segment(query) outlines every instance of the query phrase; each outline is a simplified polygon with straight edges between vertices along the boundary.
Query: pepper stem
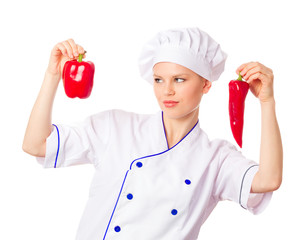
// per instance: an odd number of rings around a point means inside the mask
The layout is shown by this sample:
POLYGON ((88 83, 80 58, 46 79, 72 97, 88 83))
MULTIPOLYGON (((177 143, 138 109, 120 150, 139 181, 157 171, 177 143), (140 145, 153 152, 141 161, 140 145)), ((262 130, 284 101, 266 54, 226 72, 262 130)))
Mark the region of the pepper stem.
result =
POLYGON ((242 78, 242 76, 240 72, 239 71, 239 76, 237 80, 239 81, 243 81, 242 78))
POLYGON ((85 51, 84 50, 84 54, 79 54, 78 58, 78 62, 82 62, 83 57, 85 53, 87 52, 85 51))
POLYGON ((79 54, 78 61, 78 62, 82 62, 83 54, 79 54))

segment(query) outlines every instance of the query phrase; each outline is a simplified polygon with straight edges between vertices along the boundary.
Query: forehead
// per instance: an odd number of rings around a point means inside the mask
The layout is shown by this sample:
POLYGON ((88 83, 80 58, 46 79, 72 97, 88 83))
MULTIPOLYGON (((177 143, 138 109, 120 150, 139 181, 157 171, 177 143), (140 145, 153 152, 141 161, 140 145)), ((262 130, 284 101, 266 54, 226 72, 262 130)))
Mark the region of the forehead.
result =
POLYGON ((196 79, 207 80, 188 68, 185 67, 179 64, 174 63, 170 62, 160 62, 156 64, 155 64, 153 68, 153 75, 157 77, 187 77, 196 79))
POLYGON ((153 68, 153 73, 156 75, 176 75, 180 74, 193 75, 198 75, 191 70, 181 65, 175 63, 169 62, 158 62, 160 63, 155 64, 153 68))

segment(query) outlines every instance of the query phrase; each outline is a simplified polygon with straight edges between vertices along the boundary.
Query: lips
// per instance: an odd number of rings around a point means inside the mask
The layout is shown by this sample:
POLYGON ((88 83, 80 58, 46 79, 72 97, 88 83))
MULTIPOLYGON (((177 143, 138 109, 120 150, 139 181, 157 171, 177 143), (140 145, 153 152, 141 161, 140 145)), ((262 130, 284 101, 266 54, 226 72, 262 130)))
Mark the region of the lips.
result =
POLYGON ((164 106, 168 108, 175 107, 179 102, 178 101, 166 100, 167 101, 163 101, 163 104, 166 105, 164 106))

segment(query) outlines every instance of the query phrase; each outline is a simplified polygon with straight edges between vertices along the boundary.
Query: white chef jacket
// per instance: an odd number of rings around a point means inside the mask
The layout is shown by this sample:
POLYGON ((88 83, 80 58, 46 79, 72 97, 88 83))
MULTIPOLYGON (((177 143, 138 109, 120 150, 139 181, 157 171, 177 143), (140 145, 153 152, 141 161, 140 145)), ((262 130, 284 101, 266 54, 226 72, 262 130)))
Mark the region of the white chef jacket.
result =
POLYGON ((47 141, 46 154, 45 158, 38 158, 39 163, 48 168, 55 168, 87 163, 92 163, 95 168, 95 174, 92 182, 88 202, 79 225, 76 240, 85 240, 192 240, 197 239, 201 226, 220 200, 230 200, 236 202, 253 213, 258 214, 266 207, 273 193, 257 194, 251 194, 250 191, 253 178, 258 169, 257 163, 247 159, 231 144, 223 140, 216 140, 210 141, 198 122, 184 138, 173 147, 168 148, 163 120, 163 112, 151 115, 143 115, 126 112, 119 110, 111 110, 99 113, 89 117, 81 124, 77 126, 54 125, 53 130, 47 141))

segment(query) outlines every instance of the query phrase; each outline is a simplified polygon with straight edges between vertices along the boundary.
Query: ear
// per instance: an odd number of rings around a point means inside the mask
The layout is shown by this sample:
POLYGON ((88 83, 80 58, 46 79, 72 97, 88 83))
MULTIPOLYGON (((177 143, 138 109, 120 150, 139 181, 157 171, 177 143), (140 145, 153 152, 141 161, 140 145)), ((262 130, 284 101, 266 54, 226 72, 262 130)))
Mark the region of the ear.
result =
POLYGON ((212 84, 213 83, 208 80, 204 79, 203 94, 204 94, 208 93, 212 85, 212 84))

